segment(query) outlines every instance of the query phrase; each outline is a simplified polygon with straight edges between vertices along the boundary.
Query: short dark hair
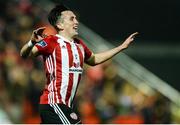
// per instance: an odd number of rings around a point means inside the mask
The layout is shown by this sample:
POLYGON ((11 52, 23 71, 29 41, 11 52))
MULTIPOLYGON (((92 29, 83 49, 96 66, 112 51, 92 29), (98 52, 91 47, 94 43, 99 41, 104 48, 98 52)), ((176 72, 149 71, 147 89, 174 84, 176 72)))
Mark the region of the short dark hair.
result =
POLYGON ((62 4, 59 4, 57 5, 52 9, 48 15, 48 20, 50 24, 56 28, 56 23, 60 16, 61 16, 61 12, 68 10, 70 10, 70 9, 66 7, 66 6, 62 4))

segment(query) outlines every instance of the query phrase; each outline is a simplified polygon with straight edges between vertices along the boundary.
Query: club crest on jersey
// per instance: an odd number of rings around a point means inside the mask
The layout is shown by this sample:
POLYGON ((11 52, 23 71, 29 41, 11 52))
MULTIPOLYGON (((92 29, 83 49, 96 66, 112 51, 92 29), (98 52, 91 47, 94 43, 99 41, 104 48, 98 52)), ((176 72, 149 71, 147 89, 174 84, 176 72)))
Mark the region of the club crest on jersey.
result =
POLYGON ((80 65, 79 61, 78 63, 76 63, 74 62, 73 64, 75 68, 78 68, 80 65))
POLYGON ((47 43, 46 42, 42 40, 43 41, 38 42, 37 45, 43 47, 47 46, 47 43))
POLYGON ((83 51, 84 51, 84 49, 82 45, 79 45, 80 50, 83 51))
POLYGON ((77 117, 76 112, 75 114, 74 112, 70 114, 70 117, 75 120, 79 119, 78 118, 78 115, 77 117))

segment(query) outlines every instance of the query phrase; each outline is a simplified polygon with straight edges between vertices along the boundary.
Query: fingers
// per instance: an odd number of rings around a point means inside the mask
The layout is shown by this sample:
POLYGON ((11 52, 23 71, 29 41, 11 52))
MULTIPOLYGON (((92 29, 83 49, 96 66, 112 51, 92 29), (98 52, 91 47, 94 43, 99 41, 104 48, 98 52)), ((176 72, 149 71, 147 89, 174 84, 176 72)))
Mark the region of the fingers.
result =
POLYGON ((47 28, 46 27, 42 27, 38 29, 37 32, 38 35, 42 35, 43 31, 47 28))
POLYGON ((42 37, 45 38, 49 35, 43 34, 42 33, 42 37))
POLYGON ((131 35, 133 36, 135 36, 140 33, 136 32, 131 35))
POLYGON ((31 38, 32 41, 37 42, 41 40, 41 39, 46 37, 45 33, 44 35, 43 33, 46 28, 47 27, 41 27, 33 31, 31 38))
POLYGON ((46 28, 47 27, 41 27, 39 28, 35 30, 34 29, 34 33, 36 36, 37 38, 37 35, 42 36, 43 32, 46 28))
POLYGON ((132 37, 130 38, 135 38, 136 35, 140 33, 136 32, 130 35, 132 37))
POLYGON ((136 35, 140 33, 136 32, 131 35, 136 35))

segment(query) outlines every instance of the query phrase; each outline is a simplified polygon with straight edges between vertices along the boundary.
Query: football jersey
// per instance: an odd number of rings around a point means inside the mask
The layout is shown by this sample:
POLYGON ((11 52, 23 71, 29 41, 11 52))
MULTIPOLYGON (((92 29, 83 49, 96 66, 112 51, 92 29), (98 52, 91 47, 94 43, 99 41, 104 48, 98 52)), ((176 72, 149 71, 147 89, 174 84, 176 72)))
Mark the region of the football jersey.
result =
POLYGON ((72 106, 72 102, 75 96, 81 77, 83 70, 83 65, 84 61, 88 60, 92 54, 91 50, 84 44, 82 40, 76 39, 75 40, 71 42, 59 35, 57 33, 54 37, 53 35, 47 37, 39 42, 35 45, 37 48, 39 52, 43 57, 45 73, 46 73, 47 82, 43 91, 43 93, 40 98, 40 104, 47 104, 56 103, 61 104, 61 103, 65 104, 70 107, 72 106))

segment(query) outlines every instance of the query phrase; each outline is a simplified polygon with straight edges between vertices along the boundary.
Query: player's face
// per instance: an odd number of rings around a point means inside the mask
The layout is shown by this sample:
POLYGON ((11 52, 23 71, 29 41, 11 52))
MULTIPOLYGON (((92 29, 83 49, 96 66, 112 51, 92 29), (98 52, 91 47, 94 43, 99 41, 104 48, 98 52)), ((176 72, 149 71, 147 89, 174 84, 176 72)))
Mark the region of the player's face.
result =
POLYGON ((72 36, 78 35, 78 24, 79 24, 76 18, 76 15, 71 11, 65 11, 61 13, 61 17, 62 19, 61 24, 63 32, 64 32, 68 35, 70 36, 68 37, 74 37, 72 36))

